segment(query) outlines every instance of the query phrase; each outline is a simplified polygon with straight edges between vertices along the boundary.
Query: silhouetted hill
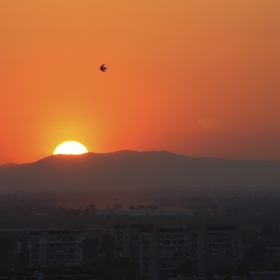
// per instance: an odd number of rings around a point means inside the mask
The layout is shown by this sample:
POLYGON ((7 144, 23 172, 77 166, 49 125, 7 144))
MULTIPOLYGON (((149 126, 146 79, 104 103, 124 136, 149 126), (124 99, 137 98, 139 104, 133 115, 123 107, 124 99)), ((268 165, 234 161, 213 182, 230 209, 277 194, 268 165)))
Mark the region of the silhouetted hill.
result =
POLYGON ((99 154, 97 153, 89 153, 77 156, 65 155, 60 155, 50 156, 33 163, 12 165, 4 168, 0 168, 0 190, 123 190, 139 190, 143 191, 147 190, 151 191, 170 190, 170 191, 181 190, 228 188, 237 186, 244 187, 276 187, 280 186, 280 162, 253 160, 233 160, 209 158, 194 158, 178 155, 168 152, 163 151, 159 152, 149 152, 119 151, 119 152, 99 154))
POLYGON ((16 165, 16 163, 15 163, 9 162, 11 163, 7 163, 0 166, 0 168, 9 166, 16 165))

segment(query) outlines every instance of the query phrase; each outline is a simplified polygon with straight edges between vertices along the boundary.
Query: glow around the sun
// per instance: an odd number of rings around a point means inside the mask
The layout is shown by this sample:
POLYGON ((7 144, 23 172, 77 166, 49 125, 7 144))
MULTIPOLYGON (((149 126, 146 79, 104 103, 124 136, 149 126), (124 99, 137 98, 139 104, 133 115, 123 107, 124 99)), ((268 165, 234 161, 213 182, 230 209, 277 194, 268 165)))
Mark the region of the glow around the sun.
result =
POLYGON ((87 153, 88 151, 86 147, 80 143, 75 141, 65 141, 56 147, 53 154, 55 155, 59 154, 72 155, 77 155, 87 153))

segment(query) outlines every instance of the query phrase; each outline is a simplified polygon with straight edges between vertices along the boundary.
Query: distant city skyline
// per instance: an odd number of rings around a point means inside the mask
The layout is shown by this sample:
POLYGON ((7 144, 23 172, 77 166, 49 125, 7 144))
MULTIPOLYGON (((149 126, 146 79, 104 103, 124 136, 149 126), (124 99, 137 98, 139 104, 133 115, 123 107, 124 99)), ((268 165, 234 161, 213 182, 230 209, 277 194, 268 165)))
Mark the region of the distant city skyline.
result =
POLYGON ((0 94, 0 165, 11 162, 20 163, 33 162, 52 154, 57 145, 65 141, 79 141, 91 152, 104 153, 122 150, 147 151, 168 151, 185 156, 242 159, 280 160, 280 129, 279 125, 280 83, 280 36, 280 1, 244 1, 204 0, 176 1, 164 0, 159 3, 155 1, 106 0, 102 1, 82 0, 15 1, 3 0, 0 4, 0 94), (99 68, 104 62, 108 68, 105 74, 99 68))

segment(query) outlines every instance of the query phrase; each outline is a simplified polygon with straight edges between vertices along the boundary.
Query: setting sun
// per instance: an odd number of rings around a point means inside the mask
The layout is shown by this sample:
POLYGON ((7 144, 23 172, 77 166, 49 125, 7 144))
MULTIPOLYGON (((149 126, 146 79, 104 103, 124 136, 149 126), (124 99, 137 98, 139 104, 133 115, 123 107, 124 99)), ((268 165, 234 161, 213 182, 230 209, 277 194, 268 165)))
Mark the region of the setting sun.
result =
POLYGON ((80 143, 75 141, 66 141, 57 146, 53 154, 55 155, 60 154, 71 155, 75 155, 87 153, 88 151, 86 147, 80 143))

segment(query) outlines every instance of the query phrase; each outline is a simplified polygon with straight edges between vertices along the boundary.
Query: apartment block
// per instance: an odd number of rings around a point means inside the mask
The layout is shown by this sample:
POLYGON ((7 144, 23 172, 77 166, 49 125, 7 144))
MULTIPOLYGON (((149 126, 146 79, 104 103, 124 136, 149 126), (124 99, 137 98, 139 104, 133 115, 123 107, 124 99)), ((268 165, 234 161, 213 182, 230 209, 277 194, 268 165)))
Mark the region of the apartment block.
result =
POLYGON ((117 225, 115 228, 115 257, 127 257, 139 263, 140 267, 140 274, 149 277, 151 280, 177 276, 179 270, 185 266, 188 261, 195 265, 199 275, 203 276, 207 272, 221 266, 234 266, 238 264, 238 227, 234 226, 203 226, 181 227, 163 227, 155 225, 117 225))
POLYGON ((206 270, 211 270, 223 266, 237 266, 239 259, 238 260, 239 254, 238 244, 239 238, 239 232, 238 227, 234 226, 223 226, 206 226, 205 229, 205 248, 206 252, 205 257, 205 266, 206 270))
POLYGON ((78 266, 82 265, 83 257, 83 241, 82 237, 79 233, 79 231, 65 230, 51 230, 47 231, 31 231, 30 234, 29 244, 30 256, 30 266, 41 267, 61 267, 59 268, 74 266, 78 266))

